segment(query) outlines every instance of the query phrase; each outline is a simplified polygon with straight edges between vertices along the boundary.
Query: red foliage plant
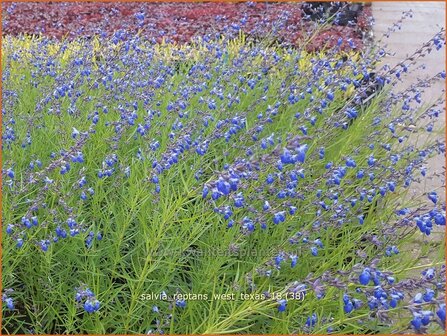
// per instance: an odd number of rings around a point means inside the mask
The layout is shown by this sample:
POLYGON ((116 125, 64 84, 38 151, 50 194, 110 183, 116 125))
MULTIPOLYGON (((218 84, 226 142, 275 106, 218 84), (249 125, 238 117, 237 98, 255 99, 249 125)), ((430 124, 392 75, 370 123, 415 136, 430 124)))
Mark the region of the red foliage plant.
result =
MULTIPOLYGON (((286 42, 297 43, 304 35, 304 31, 313 23, 302 20, 301 3, 218 3, 214 2, 194 3, 163 3, 119 2, 53 3, 22 2, 20 3, 2 3, 3 15, 3 34, 18 35, 23 33, 32 34, 39 34, 58 39, 65 38, 72 39, 78 36, 90 36, 97 34, 109 36, 118 30, 133 32, 141 30, 145 36, 160 41, 164 37, 179 43, 185 43, 195 36, 222 32, 228 29, 241 29, 249 35, 262 35, 281 17, 286 16, 285 25, 278 32, 278 38, 286 42), (144 19, 136 19, 136 13, 144 13, 144 19)), ((368 28, 370 12, 363 10, 355 27, 347 27, 335 26, 320 33, 309 46, 310 49, 318 49, 336 44, 339 37, 343 37, 345 41, 343 47, 350 48, 362 48, 361 32, 368 28), (347 43, 348 38, 352 40, 351 44, 347 43)))

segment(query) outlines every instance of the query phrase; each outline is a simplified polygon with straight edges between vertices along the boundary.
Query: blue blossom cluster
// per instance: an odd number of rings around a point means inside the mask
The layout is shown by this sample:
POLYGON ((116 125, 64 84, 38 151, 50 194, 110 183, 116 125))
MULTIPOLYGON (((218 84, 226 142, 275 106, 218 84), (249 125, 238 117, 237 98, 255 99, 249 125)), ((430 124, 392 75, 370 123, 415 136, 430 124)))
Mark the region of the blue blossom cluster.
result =
POLYGON ((84 285, 81 286, 77 288, 76 287, 75 301, 83 306, 84 310, 89 313, 93 313, 99 310, 100 308, 100 301, 96 299, 95 295, 89 288, 84 285))

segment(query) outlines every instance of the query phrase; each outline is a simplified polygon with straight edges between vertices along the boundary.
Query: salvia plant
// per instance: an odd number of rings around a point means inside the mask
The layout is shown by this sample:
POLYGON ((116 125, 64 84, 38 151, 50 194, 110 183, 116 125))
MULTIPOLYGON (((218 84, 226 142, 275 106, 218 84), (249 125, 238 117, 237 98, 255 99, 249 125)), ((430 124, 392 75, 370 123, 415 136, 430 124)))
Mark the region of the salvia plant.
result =
MULTIPOLYGON (((430 177, 429 158, 445 154, 444 126, 436 121, 444 114, 444 92, 434 101, 423 101, 423 93, 436 82, 445 81, 445 71, 428 78, 417 62, 429 53, 441 49, 445 43, 444 30, 438 32, 411 55, 392 67, 383 63, 388 51, 379 44, 360 50, 342 38, 326 49, 311 53, 306 47, 318 31, 338 18, 333 12, 314 26, 296 46, 274 39, 284 20, 281 16, 263 37, 253 40, 238 31, 242 21, 230 26, 224 34, 204 35, 187 44, 160 43, 120 30, 112 36, 59 41, 37 36, 4 37, 2 44, 2 176, 3 190, 2 289, 3 331, 9 333, 158 333, 186 334, 191 333, 390 333, 394 332, 443 333, 445 325, 445 268, 444 257, 445 199, 442 185, 425 193, 416 187, 430 177), (419 79, 402 90, 396 85, 413 72, 419 79)), ((412 14, 407 12, 390 31, 398 29, 412 14)))

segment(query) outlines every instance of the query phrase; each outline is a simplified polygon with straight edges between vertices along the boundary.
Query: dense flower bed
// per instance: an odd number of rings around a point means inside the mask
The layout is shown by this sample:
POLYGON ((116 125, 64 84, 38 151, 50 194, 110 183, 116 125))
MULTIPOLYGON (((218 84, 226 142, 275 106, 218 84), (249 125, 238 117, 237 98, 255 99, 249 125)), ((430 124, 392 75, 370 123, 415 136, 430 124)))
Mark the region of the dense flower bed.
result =
POLYGON ((386 54, 380 46, 369 53, 343 52, 344 38, 339 38, 332 49, 317 53, 298 47, 280 47, 272 42, 287 18, 279 18, 269 36, 250 38, 240 31, 193 38, 189 44, 159 43, 122 29, 107 37, 58 41, 44 37, 5 36, 2 47, 2 223, 2 273, 3 329, 4 333, 71 334, 129 334, 162 333, 179 334, 247 333, 256 334, 341 333, 442 332, 445 325, 445 258, 442 241, 425 239, 437 231, 445 238, 445 204, 440 197, 441 187, 428 193, 412 193, 410 187, 426 178, 428 158, 445 153, 444 126, 437 122, 443 111, 444 93, 436 101, 422 102, 423 91, 433 83, 445 80, 445 70, 427 79, 413 61, 445 45, 444 31, 437 33, 413 55, 392 68, 378 66, 386 54), (412 86, 399 90, 394 85, 417 69, 422 76, 412 86), (424 244, 413 250, 414 239, 422 237, 424 244))
MULTIPOLYGON (((296 44, 303 36, 303 32, 309 29, 313 23, 304 20, 300 4, 292 3, 131 3, 2 3, 4 16, 3 21, 3 34, 15 35, 22 33, 41 34, 59 39, 65 37, 72 39, 80 35, 89 36, 96 34, 112 35, 117 30, 135 31, 143 29, 145 36, 160 41, 163 37, 182 43, 189 41, 192 37, 241 28, 244 32, 259 36, 263 36, 281 16, 287 16, 284 26, 276 35, 279 39, 296 44)), ((344 48, 359 48, 363 47, 362 34, 370 28, 370 11, 367 7, 360 12, 357 24, 348 26, 332 26, 325 28, 313 42, 311 48, 320 49, 328 45, 334 46, 340 36, 345 38, 344 48), (348 39, 353 40, 350 45, 348 39)))

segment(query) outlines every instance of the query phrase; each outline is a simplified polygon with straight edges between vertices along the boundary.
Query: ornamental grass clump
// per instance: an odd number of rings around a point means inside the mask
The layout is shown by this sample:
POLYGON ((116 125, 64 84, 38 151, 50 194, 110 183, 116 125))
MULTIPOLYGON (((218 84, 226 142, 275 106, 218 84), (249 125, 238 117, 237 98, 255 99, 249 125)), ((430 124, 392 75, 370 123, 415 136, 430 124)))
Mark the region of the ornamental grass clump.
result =
POLYGON ((305 51, 313 32, 296 47, 272 41, 274 34, 256 42, 244 35, 207 35, 183 45, 156 42, 121 31, 109 39, 100 37, 60 42, 42 37, 4 37, 2 50, 3 250, 3 331, 10 333, 171 333, 175 334, 220 333, 341 333, 442 332, 445 324, 445 270, 444 255, 445 201, 442 185, 428 193, 414 192, 412 187, 429 176, 428 158, 445 154, 444 129, 437 121, 444 112, 444 92, 435 101, 422 102, 423 92, 433 83, 445 80, 445 71, 427 79, 415 65, 420 57, 445 45, 444 31, 440 31, 411 55, 393 67, 382 66, 386 51, 379 46, 363 51, 346 51, 344 39, 322 52, 305 51), (412 86, 400 90, 394 85, 414 70, 421 76, 412 86), (427 239, 437 233, 442 239, 427 239))

